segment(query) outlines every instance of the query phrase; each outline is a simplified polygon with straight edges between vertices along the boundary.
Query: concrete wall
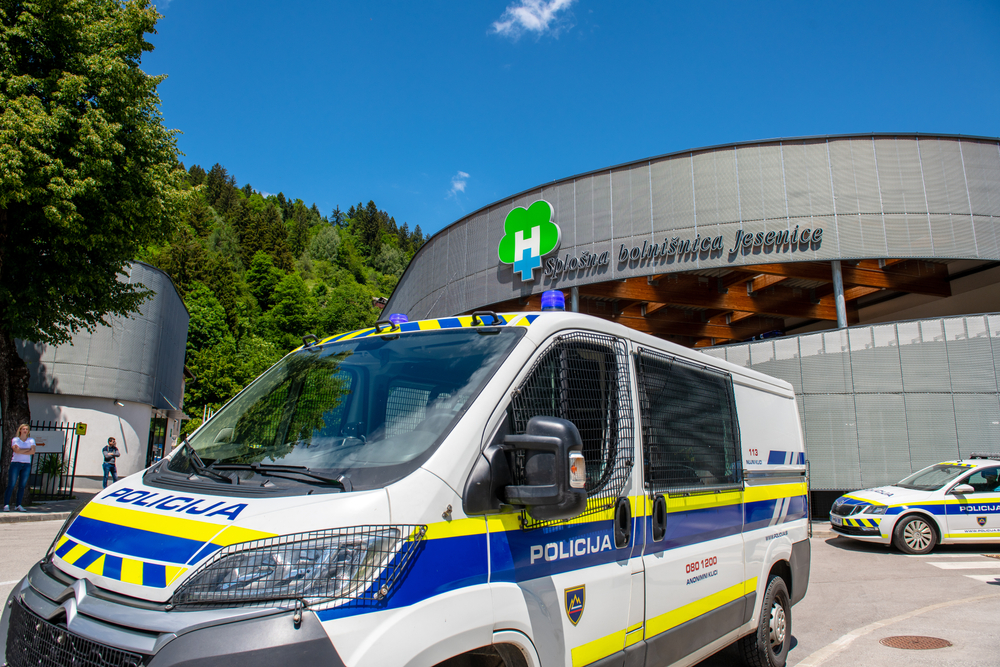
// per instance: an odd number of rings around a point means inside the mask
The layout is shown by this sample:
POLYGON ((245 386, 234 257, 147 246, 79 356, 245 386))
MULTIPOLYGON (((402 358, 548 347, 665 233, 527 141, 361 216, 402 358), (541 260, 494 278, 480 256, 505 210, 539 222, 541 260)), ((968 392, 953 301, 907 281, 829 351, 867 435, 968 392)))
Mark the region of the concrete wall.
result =
POLYGON ((874 324, 704 349, 707 354, 787 380, 795 387, 815 490, 848 490, 894 483, 914 471, 944 460, 966 457, 975 452, 1000 452, 1000 313, 874 324))
POLYGON ((103 474, 101 449, 107 444, 108 437, 115 437, 122 456, 118 459, 119 477, 139 471, 145 467, 149 431, 152 409, 149 405, 128 401, 121 401, 125 406, 118 406, 109 398, 29 393, 29 403, 33 421, 83 422, 88 425, 87 435, 80 437, 76 474, 86 476, 99 476, 103 474))

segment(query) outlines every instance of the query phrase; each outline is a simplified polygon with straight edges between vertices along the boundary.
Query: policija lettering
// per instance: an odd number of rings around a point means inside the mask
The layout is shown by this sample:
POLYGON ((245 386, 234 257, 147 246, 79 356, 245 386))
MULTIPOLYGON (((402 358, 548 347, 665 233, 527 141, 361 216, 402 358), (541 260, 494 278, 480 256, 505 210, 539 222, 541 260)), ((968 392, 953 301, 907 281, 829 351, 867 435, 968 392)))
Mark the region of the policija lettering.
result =
POLYGON ((195 515, 216 516, 225 516, 231 521, 236 519, 240 512, 248 506, 244 503, 234 504, 223 507, 224 502, 216 502, 212 504, 211 500, 123 488, 104 495, 99 499, 104 500, 113 498, 119 503, 131 504, 152 509, 195 515))

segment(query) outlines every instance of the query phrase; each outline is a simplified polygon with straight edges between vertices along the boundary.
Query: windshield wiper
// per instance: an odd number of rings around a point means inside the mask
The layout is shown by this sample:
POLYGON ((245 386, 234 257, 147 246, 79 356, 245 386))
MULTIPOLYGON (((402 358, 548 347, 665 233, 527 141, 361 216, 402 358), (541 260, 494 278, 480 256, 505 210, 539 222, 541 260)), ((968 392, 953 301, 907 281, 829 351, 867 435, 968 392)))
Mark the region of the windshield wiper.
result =
POLYGON ((232 478, 209 469, 204 463, 195 449, 190 444, 185 435, 182 445, 182 449, 185 448, 190 452, 189 461, 190 464, 197 474, 214 478, 232 484, 233 482, 232 478))
POLYGON ((338 478, 328 477, 311 472, 309 468, 302 466, 254 463, 250 464, 218 464, 212 463, 212 470, 250 470, 257 474, 288 479, 296 479, 279 473, 297 474, 319 482, 338 485, 344 491, 350 491, 349 482, 343 475, 338 478))

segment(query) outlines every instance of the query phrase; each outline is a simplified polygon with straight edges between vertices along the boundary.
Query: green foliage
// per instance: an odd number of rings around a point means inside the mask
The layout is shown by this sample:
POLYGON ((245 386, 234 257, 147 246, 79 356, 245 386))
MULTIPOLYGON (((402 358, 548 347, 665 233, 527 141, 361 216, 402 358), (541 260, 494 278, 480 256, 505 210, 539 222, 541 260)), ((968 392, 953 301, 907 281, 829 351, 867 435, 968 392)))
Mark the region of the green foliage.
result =
POLYGON ((0 291, 0 330, 15 338, 56 344, 66 342, 75 330, 95 327, 107 314, 128 315, 149 295, 142 285, 119 280, 125 267, 146 245, 165 239, 183 207, 185 173, 178 163, 174 132, 163 127, 156 87, 164 77, 146 75, 140 67, 141 53, 152 50, 144 35, 154 32, 159 15, 147 0, 124 2, 50 0, 37 2, 0 0, 0 291))
POLYGON ((312 240, 309 248, 311 257, 316 260, 331 262, 336 261, 337 255, 341 242, 341 238, 337 228, 331 225, 326 225, 319 232, 312 240))
POLYGON ((395 247, 384 245, 377 256, 372 259, 371 266, 381 273, 393 276, 398 280, 402 275, 409 261, 409 259, 404 252, 395 247))
POLYGON ((256 336, 248 336, 240 340, 239 344, 229 335, 214 346, 189 352, 186 364, 198 379, 187 384, 185 398, 186 410, 199 413, 204 405, 216 410, 281 357, 283 353, 272 343, 256 336))
POLYGON ((363 286, 350 279, 331 289, 328 293, 325 306, 321 311, 319 317, 319 330, 327 334, 349 331, 371 326, 378 319, 379 313, 372 305, 373 294, 363 286))
MULTIPOLYGON (((191 203, 181 212, 181 224, 167 244, 148 246, 140 256, 171 274, 191 314, 187 365, 199 379, 188 385, 184 409, 194 417, 206 407, 218 408, 284 353, 302 344, 302 336, 311 332, 320 337, 373 325, 381 313, 372 304, 373 297, 390 295, 414 251, 424 240, 418 229, 411 234, 407 225, 397 226, 393 218, 373 203, 351 208, 347 215, 337 207, 329 220, 321 215, 317 206, 281 194, 265 196, 245 184, 241 187, 223 166, 217 163, 207 173, 196 164, 186 171, 184 186, 192 190, 191 203)), ((200 419, 187 423, 183 432, 191 432, 200 419)))
POLYGON ((246 281, 251 293, 257 301, 262 310, 269 310, 274 304, 273 297, 276 287, 285 275, 282 271, 274 267, 271 256, 260 250, 253 257, 250 263, 250 267, 246 274, 246 281))
POLYGON ((191 285, 185 299, 185 303, 190 317, 188 330, 187 349, 189 354, 197 350, 218 345, 229 333, 226 318, 226 311, 216 297, 207 286, 200 282, 196 282, 191 285))
POLYGON ((268 339, 274 341, 282 348, 291 349, 301 344, 303 335, 314 332, 315 324, 315 301, 300 275, 293 273, 284 276, 274 289, 273 297, 274 305, 260 320, 261 331, 265 333, 268 339))

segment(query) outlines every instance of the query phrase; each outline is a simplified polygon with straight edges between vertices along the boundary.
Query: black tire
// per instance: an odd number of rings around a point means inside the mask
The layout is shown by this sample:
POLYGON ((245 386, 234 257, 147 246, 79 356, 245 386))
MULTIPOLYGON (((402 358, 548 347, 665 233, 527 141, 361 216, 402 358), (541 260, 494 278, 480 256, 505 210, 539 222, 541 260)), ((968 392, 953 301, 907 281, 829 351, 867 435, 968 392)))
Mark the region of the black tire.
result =
POLYGON ((791 606, 789 594, 784 579, 773 574, 768 583, 761 608, 760 617, 757 631, 739 640, 739 648, 746 664, 752 667, 784 667, 791 644, 791 606))
POLYGON ((898 522, 893 531, 893 543, 899 551, 909 554, 926 554, 931 552, 937 543, 937 531, 932 521, 920 515, 914 514, 905 517, 898 522))

